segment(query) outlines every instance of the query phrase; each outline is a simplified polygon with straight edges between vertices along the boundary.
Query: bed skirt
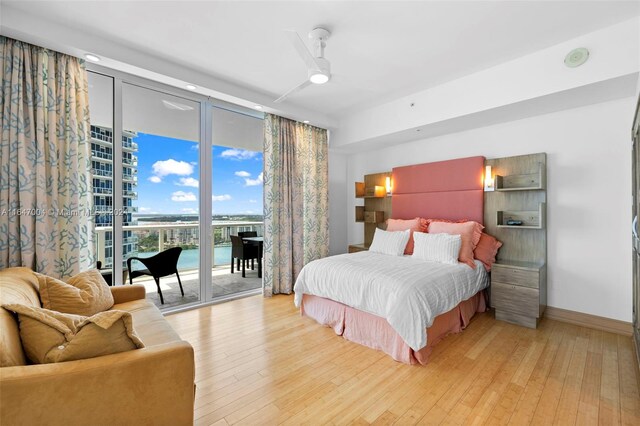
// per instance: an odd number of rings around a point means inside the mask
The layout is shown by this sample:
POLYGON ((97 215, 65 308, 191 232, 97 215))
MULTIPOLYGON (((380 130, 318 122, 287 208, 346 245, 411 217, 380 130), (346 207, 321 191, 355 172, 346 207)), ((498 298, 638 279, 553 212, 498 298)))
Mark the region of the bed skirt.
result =
POLYGON ((332 328, 338 334, 351 341, 383 352, 391 356, 394 360, 408 364, 427 364, 434 346, 449 334, 461 332, 469 323, 471 319, 476 313, 487 311, 485 292, 484 289, 470 298, 462 302, 451 310, 436 317, 431 327, 427 327, 427 345, 418 351, 411 349, 389 324, 385 319, 325 298, 304 294, 300 310, 302 315, 315 319, 318 323, 332 328))

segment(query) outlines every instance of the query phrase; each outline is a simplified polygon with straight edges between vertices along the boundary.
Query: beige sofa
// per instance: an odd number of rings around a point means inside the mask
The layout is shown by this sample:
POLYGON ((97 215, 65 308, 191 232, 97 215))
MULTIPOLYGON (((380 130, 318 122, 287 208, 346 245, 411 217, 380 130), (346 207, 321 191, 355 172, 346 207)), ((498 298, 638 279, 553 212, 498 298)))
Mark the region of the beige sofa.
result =
MULTIPOLYGON (((145 300, 145 287, 135 285, 111 287, 116 304, 112 308, 132 313, 135 330, 146 348, 88 359, 51 364, 30 365, 22 350, 16 317, 0 307, 0 425, 189 425, 193 424, 194 390, 194 349, 179 337, 152 302, 145 300)), ((37 278, 28 268, 8 268, 0 271, 0 304, 18 303, 40 307, 37 278)))

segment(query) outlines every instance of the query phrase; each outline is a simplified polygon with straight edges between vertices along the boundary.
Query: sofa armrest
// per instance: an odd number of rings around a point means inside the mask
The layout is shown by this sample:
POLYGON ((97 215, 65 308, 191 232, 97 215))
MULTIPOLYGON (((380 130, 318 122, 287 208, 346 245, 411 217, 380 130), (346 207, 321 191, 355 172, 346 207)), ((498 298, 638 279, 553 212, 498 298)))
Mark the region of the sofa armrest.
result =
POLYGON ((122 424, 193 425, 195 365, 193 348, 187 342, 179 341, 90 359, 58 363, 0 368, 0 424, 23 425, 43 424, 52 425, 122 424))
POLYGON ((146 288, 142 285, 123 285, 121 286, 114 286, 110 287, 114 300, 114 304, 118 304, 141 299, 145 299, 146 295, 146 288))

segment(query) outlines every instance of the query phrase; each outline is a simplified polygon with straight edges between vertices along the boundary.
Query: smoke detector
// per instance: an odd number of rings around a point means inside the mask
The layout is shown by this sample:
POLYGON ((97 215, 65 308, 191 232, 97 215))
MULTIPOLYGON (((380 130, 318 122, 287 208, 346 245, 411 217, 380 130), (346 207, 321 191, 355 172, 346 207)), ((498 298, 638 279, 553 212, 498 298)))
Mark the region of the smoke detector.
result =
POLYGON ((568 53, 565 58, 564 62, 567 67, 574 68, 583 65, 587 61, 589 57, 589 53, 588 49, 584 48, 576 48, 568 53))

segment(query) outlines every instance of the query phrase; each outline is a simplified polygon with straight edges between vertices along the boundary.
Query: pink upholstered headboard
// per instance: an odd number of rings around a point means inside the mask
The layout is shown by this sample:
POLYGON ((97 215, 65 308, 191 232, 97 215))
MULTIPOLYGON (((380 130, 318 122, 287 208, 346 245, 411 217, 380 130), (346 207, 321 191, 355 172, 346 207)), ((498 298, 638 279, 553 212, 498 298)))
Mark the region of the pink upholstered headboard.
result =
POLYGON ((393 168, 392 173, 393 184, 392 205, 392 217, 398 219, 409 219, 417 217, 447 219, 451 220, 468 219, 483 223, 483 179, 484 157, 473 157, 393 168))

